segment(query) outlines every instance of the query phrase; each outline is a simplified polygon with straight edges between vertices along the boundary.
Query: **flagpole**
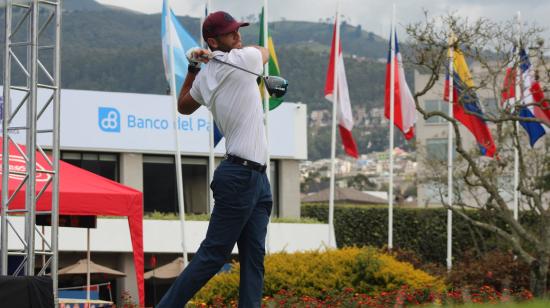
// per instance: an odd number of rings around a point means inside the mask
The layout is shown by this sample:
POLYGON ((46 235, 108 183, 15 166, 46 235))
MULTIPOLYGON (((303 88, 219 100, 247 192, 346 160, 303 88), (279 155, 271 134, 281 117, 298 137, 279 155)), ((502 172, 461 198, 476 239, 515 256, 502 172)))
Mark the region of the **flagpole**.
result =
MULTIPOLYGON (((519 212, 519 193, 518 189, 519 183, 519 153, 517 145, 514 149, 514 184, 513 207, 513 215, 515 220, 518 220, 519 212)), ((521 87, 520 83, 521 83, 520 71, 519 66, 516 70, 515 95, 515 103, 517 104, 522 98, 521 87)), ((521 19, 520 10, 517 13, 517 31, 518 29, 517 41, 516 58, 520 61, 519 53, 521 46, 521 19)), ((519 127, 517 121, 513 121, 517 132, 519 127)))
MULTIPOLYGON (((448 126, 448 196, 447 200, 449 208, 447 212, 447 269, 449 272, 452 268, 452 231, 453 217, 451 208, 453 203, 453 137, 453 126, 451 121, 449 121, 448 126)), ((452 33, 450 41, 451 45, 449 51, 449 110, 448 114, 450 119, 453 119, 454 97, 454 45, 454 36, 452 33)))
POLYGON ((176 178, 179 210, 181 233, 181 243, 183 254, 184 267, 188 265, 187 251, 185 243, 185 220, 183 188, 181 156, 179 136, 177 102, 177 93, 175 77, 174 57, 172 37, 173 33, 172 34, 171 8, 169 4, 169 0, 165 0, 167 1, 168 8, 167 12, 169 20, 166 31, 168 31, 168 40, 170 63, 170 81, 171 95, 173 106, 173 125, 175 132, 175 150, 176 178))
POLYGON ((394 144, 394 132, 395 110, 394 106, 395 102, 395 21, 396 7, 393 3, 392 19, 390 39, 391 52, 390 53, 391 57, 390 61, 390 115, 389 132, 390 136, 389 153, 390 162, 389 166, 390 170, 389 187, 389 195, 388 200, 389 204, 388 215, 388 248, 390 251, 393 247, 393 203, 394 199, 393 194, 393 184, 394 162, 393 152, 394 144))
MULTIPOLYGON (((213 179, 215 166, 214 149, 215 148, 214 141, 214 122, 213 117, 211 112, 208 112, 210 126, 209 133, 209 177, 210 183, 213 179)), ((202 36, 202 25, 206 16, 211 10, 211 0, 206 0, 206 4, 205 15, 201 19, 200 26, 201 24, 201 48, 208 48, 208 46, 204 40, 202 36)), ((210 189, 208 189, 209 200, 208 205, 208 212, 212 213, 214 205, 213 191, 210 189)))
MULTIPOLYGON (((269 95, 267 89, 264 84, 263 91, 264 117, 264 121, 266 138, 267 142, 266 173, 269 181, 271 182, 271 174, 269 140, 269 95)), ((263 47, 267 49, 269 48, 268 41, 268 7, 267 0, 264 0, 263 25, 264 30, 263 37, 263 47)), ((267 76, 269 75, 269 59, 264 65, 264 75, 267 76)))
POLYGON ((335 33, 334 65, 333 95, 332 129, 331 136, 331 169, 330 178, 329 201, 329 213, 328 217, 329 229, 329 247, 336 247, 334 224, 334 207, 335 173, 335 158, 336 136, 337 109, 338 99, 338 61, 340 49, 340 36, 338 15, 340 10, 340 0, 338 0, 335 21, 335 33))
MULTIPOLYGON (((271 184, 271 167, 270 160, 269 137, 269 96, 264 82, 263 93, 264 117, 264 122, 267 145, 266 164, 266 172, 268 180, 271 184)), ((268 32, 268 1, 264 0, 263 11, 263 15, 262 26, 264 30, 263 33, 263 47, 267 49, 269 55, 268 32)), ((266 237, 266 250, 269 254, 270 248, 270 224, 268 224, 267 232, 266 237)), ((269 59, 264 65, 264 75, 267 76, 269 75, 269 59)), ((271 222, 271 214, 268 221, 271 222)))

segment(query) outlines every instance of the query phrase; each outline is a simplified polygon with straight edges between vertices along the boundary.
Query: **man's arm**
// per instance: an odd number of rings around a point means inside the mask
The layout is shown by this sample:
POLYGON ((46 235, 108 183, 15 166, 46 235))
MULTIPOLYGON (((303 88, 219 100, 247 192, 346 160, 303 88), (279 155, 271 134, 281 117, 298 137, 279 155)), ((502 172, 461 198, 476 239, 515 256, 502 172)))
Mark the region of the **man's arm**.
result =
POLYGON ((267 62, 269 58, 269 52, 267 48, 261 46, 257 46, 253 45, 254 46, 249 46, 257 49, 261 52, 262 58, 262 62, 263 64, 267 63, 267 62))
POLYGON ((178 100, 178 112, 182 114, 187 115, 191 114, 200 107, 200 104, 194 100, 192 96, 189 93, 196 76, 199 72, 193 72, 189 71, 183 84, 178 100))

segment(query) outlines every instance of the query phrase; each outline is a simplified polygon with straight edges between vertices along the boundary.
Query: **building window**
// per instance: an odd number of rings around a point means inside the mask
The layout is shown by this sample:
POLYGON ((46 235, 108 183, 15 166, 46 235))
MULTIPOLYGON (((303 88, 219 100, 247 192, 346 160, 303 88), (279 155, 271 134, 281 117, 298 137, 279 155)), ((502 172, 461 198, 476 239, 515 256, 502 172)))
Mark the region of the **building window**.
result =
MULTIPOLYGON (((163 156, 143 155, 143 180, 144 212, 149 213, 156 211, 166 213, 179 213, 178 209, 176 183, 176 173, 174 161, 174 157, 170 156, 163 156)), ((208 158, 194 158, 184 157, 182 160, 182 169, 184 193, 184 202, 186 214, 204 214, 208 213, 209 183, 208 158)), ((273 200, 273 206, 272 213, 273 217, 278 217, 279 209, 279 177, 278 162, 272 159, 270 167, 270 172, 271 188, 273 200)))
MULTIPOLYGON (((431 160, 436 160, 443 161, 447 160, 448 138, 433 138, 426 140, 426 153, 428 161, 431 160)), ((453 159, 456 155, 456 151, 453 151, 453 159)))
POLYGON ((273 202, 272 213, 272 217, 279 217, 279 177, 278 161, 274 160, 270 160, 270 183, 272 195, 273 202))
MULTIPOLYGON (((426 100, 425 103, 425 110, 426 112, 430 112, 439 111, 445 113, 443 114, 448 114, 449 110, 449 103, 441 100, 426 100)), ((443 117, 437 116, 432 116, 426 120, 427 125, 428 124, 437 124, 446 123, 446 121, 443 117)))
POLYGON ((110 153, 75 152, 67 152, 63 151, 61 154, 61 159, 66 162, 78 167, 114 181, 119 181, 119 165, 118 167, 119 159, 118 154, 110 153))
MULTIPOLYGON (((176 184, 175 158, 172 156, 143 156, 143 178, 144 212, 150 212, 179 213, 176 184)), ((207 213, 208 192, 209 187, 207 162, 207 158, 198 158, 182 157, 182 175, 184 199, 185 211, 186 214, 203 214, 207 213)))

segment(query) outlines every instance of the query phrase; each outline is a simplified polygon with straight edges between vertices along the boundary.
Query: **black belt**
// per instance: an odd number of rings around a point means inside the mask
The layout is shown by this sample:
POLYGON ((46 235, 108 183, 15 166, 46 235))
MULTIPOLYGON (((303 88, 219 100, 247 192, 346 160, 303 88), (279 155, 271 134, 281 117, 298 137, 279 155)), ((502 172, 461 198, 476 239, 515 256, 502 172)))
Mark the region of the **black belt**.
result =
POLYGON ((266 171, 267 166, 265 165, 260 164, 256 162, 244 159, 230 154, 226 154, 225 156, 225 160, 234 163, 244 166, 256 171, 263 173, 266 171))

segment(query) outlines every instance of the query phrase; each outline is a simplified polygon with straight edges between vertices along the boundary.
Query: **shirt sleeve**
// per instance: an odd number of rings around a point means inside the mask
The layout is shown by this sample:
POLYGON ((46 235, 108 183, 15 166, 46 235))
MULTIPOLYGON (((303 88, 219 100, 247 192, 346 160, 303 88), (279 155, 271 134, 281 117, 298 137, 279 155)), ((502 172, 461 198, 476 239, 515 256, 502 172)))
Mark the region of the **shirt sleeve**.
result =
POLYGON ((192 86, 189 93, 194 100, 198 103, 202 105, 206 105, 201 92, 200 87, 201 83, 201 79, 200 72, 199 73, 193 82, 192 86))
POLYGON ((241 49, 234 49, 230 51, 229 56, 230 61, 255 73, 261 74, 263 70, 263 64, 261 51, 254 47, 245 47, 241 49))

